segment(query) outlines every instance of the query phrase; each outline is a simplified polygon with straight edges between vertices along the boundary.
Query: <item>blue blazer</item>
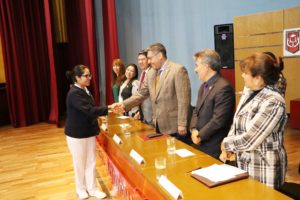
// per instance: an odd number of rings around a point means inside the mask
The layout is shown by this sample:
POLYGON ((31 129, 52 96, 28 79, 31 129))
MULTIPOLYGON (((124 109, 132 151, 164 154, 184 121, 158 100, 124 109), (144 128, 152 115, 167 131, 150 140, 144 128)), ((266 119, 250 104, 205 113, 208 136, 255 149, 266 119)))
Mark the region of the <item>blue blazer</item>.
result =
POLYGON ((107 115, 108 111, 107 106, 103 107, 97 107, 92 96, 87 94, 86 91, 76 86, 72 86, 68 93, 66 102, 67 108, 67 118, 65 128, 65 135, 75 138, 86 138, 98 135, 100 130, 97 120, 98 116, 107 115))

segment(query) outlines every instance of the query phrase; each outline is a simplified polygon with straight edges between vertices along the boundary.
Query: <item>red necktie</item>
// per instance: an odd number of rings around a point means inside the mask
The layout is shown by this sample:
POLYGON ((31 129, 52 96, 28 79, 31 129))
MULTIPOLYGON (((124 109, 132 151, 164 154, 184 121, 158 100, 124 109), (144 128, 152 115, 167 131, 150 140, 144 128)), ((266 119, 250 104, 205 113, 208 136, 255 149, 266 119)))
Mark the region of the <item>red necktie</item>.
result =
POLYGON ((141 76, 139 88, 141 88, 142 85, 145 77, 146 72, 144 71, 143 71, 141 76))

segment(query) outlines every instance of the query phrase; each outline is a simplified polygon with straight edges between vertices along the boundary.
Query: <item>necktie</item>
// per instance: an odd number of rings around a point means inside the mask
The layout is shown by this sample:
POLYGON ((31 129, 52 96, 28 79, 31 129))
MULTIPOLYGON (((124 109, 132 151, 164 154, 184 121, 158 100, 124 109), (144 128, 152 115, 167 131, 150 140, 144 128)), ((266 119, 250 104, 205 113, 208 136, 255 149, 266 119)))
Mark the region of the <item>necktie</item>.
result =
POLYGON ((204 85, 201 95, 201 97, 204 97, 208 89, 208 85, 205 81, 203 84, 203 87, 204 85))
POLYGON ((140 89, 143 84, 146 72, 144 71, 143 71, 141 76, 139 88, 140 89))
POLYGON ((159 83, 161 71, 160 69, 159 72, 158 70, 155 78, 155 93, 159 92, 158 91, 159 85, 159 83))
POLYGON ((205 81, 204 86, 204 95, 208 90, 208 85, 205 81))

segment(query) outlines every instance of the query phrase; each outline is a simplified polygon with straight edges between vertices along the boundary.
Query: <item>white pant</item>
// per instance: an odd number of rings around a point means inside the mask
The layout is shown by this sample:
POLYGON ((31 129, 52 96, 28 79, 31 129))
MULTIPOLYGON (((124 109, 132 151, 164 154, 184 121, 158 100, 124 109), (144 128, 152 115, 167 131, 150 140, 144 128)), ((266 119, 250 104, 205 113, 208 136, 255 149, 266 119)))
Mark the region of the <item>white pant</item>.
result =
POLYGON ((97 190, 96 179, 96 137, 82 138, 79 139, 66 136, 68 146, 71 153, 72 154, 74 171, 75 175, 76 189, 77 193, 84 191, 92 191, 97 190))

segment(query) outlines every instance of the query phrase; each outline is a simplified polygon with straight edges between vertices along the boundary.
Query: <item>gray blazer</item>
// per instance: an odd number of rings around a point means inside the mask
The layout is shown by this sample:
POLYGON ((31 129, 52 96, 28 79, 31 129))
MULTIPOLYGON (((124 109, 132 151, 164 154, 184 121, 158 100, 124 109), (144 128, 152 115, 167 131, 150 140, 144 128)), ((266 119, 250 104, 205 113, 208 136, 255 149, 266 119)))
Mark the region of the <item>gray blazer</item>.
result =
POLYGON ((235 99, 235 95, 232 88, 228 82, 222 76, 217 74, 213 83, 209 86, 208 90, 203 97, 201 95, 204 88, 203 83, 199 90, 197 104, 193 112, 190 127, 192 129, 196 129, 200 132, 201 143, 198 145, 193 145, 198 149, 216 158, 218 158, 221 152, 220 149, 220 145, 224 137, 228 134, 233 117, 234 113, 235 99))
POLYGON ((166 69, 162 74, 160 78, 160 82, 159 87, 157 93, 155 93, 155 84, 156 70, 150 69, 145 78, 145 83, 139 91, 134 95, 130 98, 124 101, 125 110, 128 110, 133 107, 140 104, 144 100, 149 96, 152 104, 153 114, 153 119, 154 123, 158 123, 161 132, 170 134, 178 132, 178 125, 185 126, 187 127, 189 106, 191 101, 191 89, 190 82, 187 70, 181 65, 175 63, 168 60, 166 64, 166 69))
MULTIPOLYGON (((153 114, 152 109, 152 105, 150 97, 149 96, 146 100, 145 99, 141 105, 141 108, 143 116, 144 117, 143 122, 147 123, 148 124, 153 125, 153 120, 152 118, 153 114)), ((151 68, 148 68, 145 75, 147 75, 147 74, 151 68)), ((144 84, 144 82, 142 84, 141 82, 140 80, 141 87, 140 85, 140 89, 144 84)))

